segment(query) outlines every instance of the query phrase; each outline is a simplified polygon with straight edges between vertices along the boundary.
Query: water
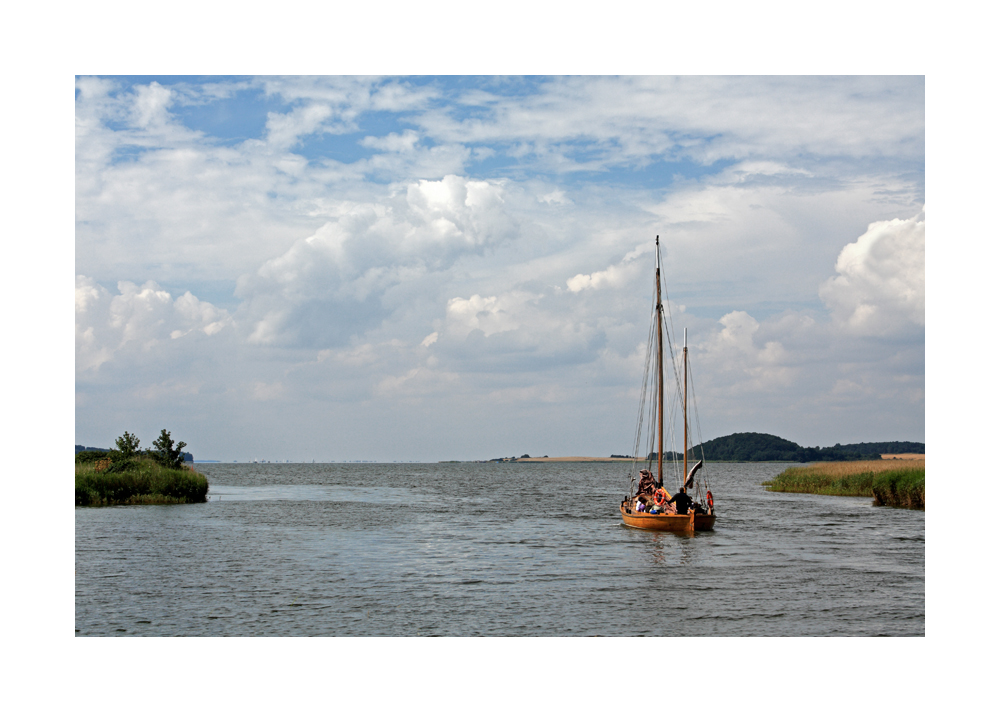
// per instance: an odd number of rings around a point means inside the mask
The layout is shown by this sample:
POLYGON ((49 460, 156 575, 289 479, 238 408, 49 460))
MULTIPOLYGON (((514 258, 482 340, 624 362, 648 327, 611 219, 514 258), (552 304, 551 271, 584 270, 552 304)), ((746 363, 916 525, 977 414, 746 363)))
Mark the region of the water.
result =
POLYGON ((624 466, 618 463, 542 464, 198 464, 210 480, 210 502, 201 505, 76 508, 76 627, 78 635, 566 636, 710 636, 925 635, 924 512, 871 507, 869 499, 769 493, 758 484, 785 468, 771 463, 707 465, 719 516, 715 531, 686 535, 632 530, 621 526, 617 508, 625 487, 624 466))

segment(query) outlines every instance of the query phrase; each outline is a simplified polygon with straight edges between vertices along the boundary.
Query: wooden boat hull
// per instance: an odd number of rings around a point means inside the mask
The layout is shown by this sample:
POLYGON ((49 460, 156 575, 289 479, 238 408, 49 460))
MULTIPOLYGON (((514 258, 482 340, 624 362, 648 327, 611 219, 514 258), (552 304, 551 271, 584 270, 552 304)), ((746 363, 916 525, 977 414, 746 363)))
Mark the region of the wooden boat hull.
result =
POLYGON ((687 514, 653 514, 626 510, 624 502, 620 507, 622 518, 625 525, 633 528, 657 531, 692 532, 697 531, 713 530, 716 519, 715 514, 697 514, 692 511, 687 514))

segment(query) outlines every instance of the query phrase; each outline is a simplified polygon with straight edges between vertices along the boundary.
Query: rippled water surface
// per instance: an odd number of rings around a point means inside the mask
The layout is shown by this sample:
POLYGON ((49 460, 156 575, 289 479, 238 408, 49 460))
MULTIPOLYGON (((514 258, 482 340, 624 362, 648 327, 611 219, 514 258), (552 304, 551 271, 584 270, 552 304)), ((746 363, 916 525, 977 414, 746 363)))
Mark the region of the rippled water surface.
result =
POLYGON ((210 502, 201 505, 76 508, 76 626, 78 635, 610 635, 705 636, 924 635, 924 512, 872 507, 869 499, 770 493, 758 484, 784 469, 784 464, 707 465, 719 516, 715 531, 688 536, 623 528, 617 508, 626 487, 625 466, 616 463, 524 464, 198 464, 210 481, 210 502))

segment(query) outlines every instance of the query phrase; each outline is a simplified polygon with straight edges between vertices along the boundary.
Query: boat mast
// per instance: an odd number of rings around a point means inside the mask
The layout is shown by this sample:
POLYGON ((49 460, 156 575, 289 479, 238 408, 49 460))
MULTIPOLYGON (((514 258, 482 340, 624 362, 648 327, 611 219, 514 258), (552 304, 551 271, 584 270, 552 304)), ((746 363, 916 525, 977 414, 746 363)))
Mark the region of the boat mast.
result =
POLYGON ((659 238, 657 234, 656 241, 656 258, 657 262, 656 273, 656 290, 657 344, 658 386, 657 390, 658 396, 658 486, 663 487, 663 412, 664 394, 663 367, 662 308, 660 281, 660 267, 659 238))
POLYGON ((683 358, 683 375, 684 379, 683 394, 684 444, 683 442, 684 454, 684 463, 683 476, 686 481, 688 473, 687 462, 688 464, 688 429, 687 406, 687 388, 688 384, 687 369, 688 346, 687 345, 687 329, 685 326, 684 333, 683 358))

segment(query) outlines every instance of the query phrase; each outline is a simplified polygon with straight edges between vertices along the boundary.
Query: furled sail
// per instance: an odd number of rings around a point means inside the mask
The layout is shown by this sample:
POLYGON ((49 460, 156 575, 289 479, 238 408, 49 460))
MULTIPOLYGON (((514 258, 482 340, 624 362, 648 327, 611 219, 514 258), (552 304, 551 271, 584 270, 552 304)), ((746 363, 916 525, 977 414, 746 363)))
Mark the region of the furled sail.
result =
POLYGON ((701 468, 703 464, 703 460, 701 460, 693 466, 687 476, 685 480, 685 487, 689 488, 693 486, 695 473, 701 468))

